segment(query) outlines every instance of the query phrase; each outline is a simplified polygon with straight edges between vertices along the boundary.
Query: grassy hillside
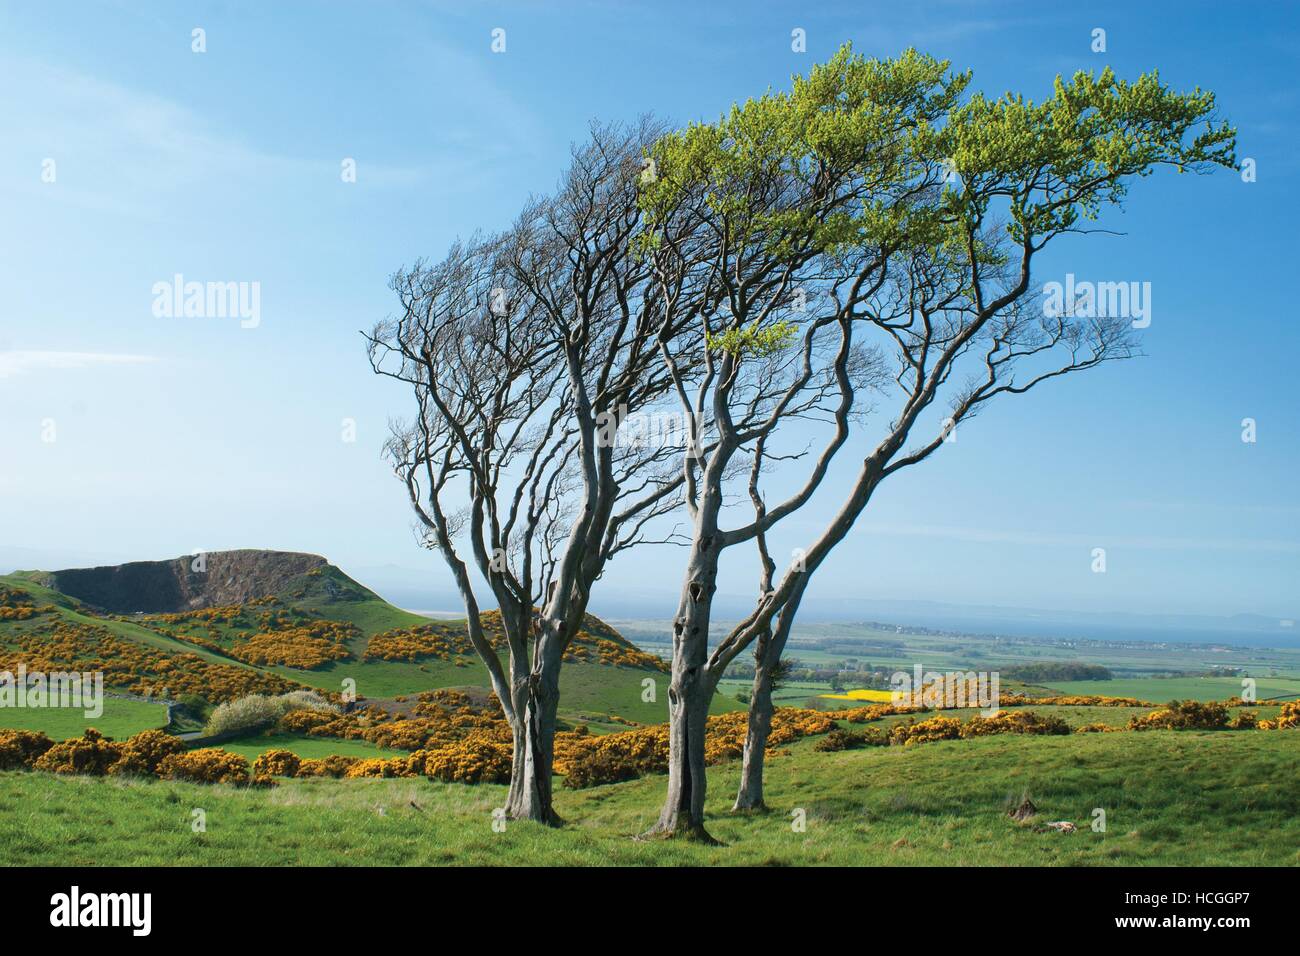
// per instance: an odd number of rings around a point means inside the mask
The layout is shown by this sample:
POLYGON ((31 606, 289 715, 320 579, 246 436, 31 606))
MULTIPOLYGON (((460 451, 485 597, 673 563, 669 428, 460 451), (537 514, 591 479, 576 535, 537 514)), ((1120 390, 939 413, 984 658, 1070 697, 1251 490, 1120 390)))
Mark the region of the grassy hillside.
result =
MULTIPOLYGON (((168 655, 193 655, 203 662, 248 672, 249 680, 274 678, 336 694, 352 683, 360 697, 379 702, 438 688, 489 688, 487 672, 464 638, 463 621, 435 622, 392 606, 332 565, 320 564, 293 576, 260 574, 252 552, 231 552, 251 580, 275 580, 275 594, 239 593, 225 583, 219 593, 237 595, 242 603, 170 609, 148 614, 106 614, 48 586, 70 575, 26 572, 0 577, 0 589, 7 589, 20 602, 44 610, 26 619, 0 619, 0 659, 24 659, 15 641, 48 633, 56 626, 103 629, 116 638, 168 655), (424 628, 446 637, 445 649, 405 659, 384 660, 366 653, 376 635, 424 628), (289 666, 288 659, 250 655, 250 637, 269 631, 288 646, 293 642, 325 650, 328 658, 311 667, 289 666)), ((561 718, 567 721, 587 723, 595 733, 623 727, 613 716, 643 724, 667 720, 667 676, 614 630, 592 617, 577 649, 585 658, 566 662, 561 681, 561 718), (611 645, 628 661, 615 665, 595 651, 601 641, 611 645), (653 701, 644 700, 646 678, 654 682, 653 701)), ((79 712, 0 710, 0 727, 42 730, 59 739, 80 733, 85 723, 79 712)), ((123 706, 110 701, 103 720, 91 722, 106 734, 119 737, 163 722, 154 714, 123 706)), ((118 603, 152 606, 150 595, 114 594, 118 603)), ((741 707, 734 698, 716 698, 714 713, 741 707)), ((286 567, 286 556, 277 554, 267 559, 274 570, 286 567)), ((154 576, 175 571, 168 563, 146 568, 154 576)), ((89 652, 84 661, 66 660, 81 670, 95 659, 89 652)), ((169 674, 156 671, 157 687, 167 687, 169 674)), ((148 674, 135 669, 131 679, 150 683, 148 674)), ((111 569, 98 569, 107 580, 120 581, 111 569)), ((203 595, 191 579, 188 594, 203 595)), ((315 749, 317 741, 305 741, 306 748, 315 749)))
POLYGON ((439 864, 682 865, 1300 865, 1300 733, 1156 732, 1039 737, 1001 737, 823 754, 803 740, 769 762, 769 814, 737 817, 728 813, 739 769, 735 762, 710 770, 709 827, 723 847, 632 839, 652 823, 663 795, 662 776, 581 791, 557 790, 557 810, 571 823, 557 831, 512 821, 501 834, 492 830, 492 809, 501 805, 506 788, 435 783, 425 780, 288 780, 272 791, 17 772, 0 773, 0 865, 39 859, 69 865, 424 865, 439 864), (1027 792, 1039 807, 1042 820, 1071 820, 1080 826, 1078 833, 1037 832, 1008 818, 1006 808, 1027 792), (1097 806, 1107 810, 1107 832, 1095 834, 1088 825, 1097 806), (191 832, 191 811, 198 806, 206 811, 207 833, 191 832), (794 832, 790 813, 798 807, 806 811, 806 831, 794 832))

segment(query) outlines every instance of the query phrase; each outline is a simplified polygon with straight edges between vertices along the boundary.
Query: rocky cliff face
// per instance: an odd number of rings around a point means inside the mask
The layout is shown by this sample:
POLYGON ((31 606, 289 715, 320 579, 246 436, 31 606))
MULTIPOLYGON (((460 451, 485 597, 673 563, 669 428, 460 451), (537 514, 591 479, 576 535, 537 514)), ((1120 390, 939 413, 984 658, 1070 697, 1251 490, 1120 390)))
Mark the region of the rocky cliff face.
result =
POLYGON ((112 613, 171 613, 222 605, 241 604, 253 599, 280 593, 294 580, 329 563, 323 557, 301 553, 254 550, 208 552, 202 565, 189 556, 167 561, 136 562, 115 566, 57 571, 49 574, 48 585, 85 603, 112 613))

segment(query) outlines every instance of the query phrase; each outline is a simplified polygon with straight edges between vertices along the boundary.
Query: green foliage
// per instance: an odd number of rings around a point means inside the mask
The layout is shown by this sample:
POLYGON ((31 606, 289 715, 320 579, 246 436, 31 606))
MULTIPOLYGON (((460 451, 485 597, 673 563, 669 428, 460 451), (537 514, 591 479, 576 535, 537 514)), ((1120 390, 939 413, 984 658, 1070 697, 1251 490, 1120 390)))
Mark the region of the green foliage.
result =
POLYGON ((975 236, 995 203, 1008 219, 1007 233, 1017 243, 1058 233, 1096 216, 1103 205, 1122 202, 1128 181, 1164 165, 1183 171, 1235 166, 1235 129, 1215 119, 1215 95, 1198 89, 1182 94, 1162 84, 1155 70, 1131 82, 1118 79, 1111 69, 1056 78, 1052 96, 1039 103, 1012 92, 993 100, 978 92, 963 100, 972 74, 950 72, 950 63, 910 50, 891 60, 856 56, 847 43, 829 61, 794 79, 788 92, 770 92, 734 106, 714 123, 696 123, 662 137, 650 151, 657 176, 642 186, 641 202, 653 237, 642 248, 653 249, 666 222, 686 208, 701 216, 735 248, 753 248, 780 261, 814 253, 911 247, 997 264, 1006 254, 975 236))
POLYGON ((764 357, 776 354, 787 348, 797 335, 797 329, 793 323, 782 319, 765 327, 757 320, 744 327, 733 327, 719 334, 706 336, 706 344, 709 349, 729 354, 738 359, 745 355, 764 357))
MULTIPOLYGON (((937 135, 932 125, 955 105, 970 75, 948 75, 948 63, 910 50, 894 60, 876 60, 854 55, 847 43, 828 63, 814 67, 807 77, 794 76, 790 92, 770 92, 735 106, 715 123, 696 123, 663 137, 650 152, 657 175, 642 187, 641 201, 653 234, 682 206, 697 202, 736 245, 752 245, 779 259, 849 246, 892 243, 910 222, 901 200, 911 181, 921 174, 937 135)), ((647 240, 643 247, 656 247, 657 240, 647 240)))
POLYGON ((1047 681, 1072 681, 1109 680, 1113 679, 1113 673, 1104 666, 1075 661, 1064 661, 1060 662, 1040 662, 1016 665, 1002 668, 1000 672, 1003 679, 1019 680, 1028 683, 1041 683, 1047 681))
POLYGON ((1157 71, 1141 75, 1135 82, 1119 81, 1109 67, 1099 75, 1078 71, 1069 82, 1057 76, 1052 97, 1039 104, 1011 92, 993 101, 978 93, 951 113, 938 143, 962 181, 963 189, 946 194, 953 212, 979 220, 994 199, 1006 199, 1012 220, 1007 229, 1017 242, 1071 228, 1083 220, 1095 219, 1102 205, 1121 203, 1129 178, 1149 175, 1159 165, 1196 170, 1216 166, 1235 168, 1235 129, 1214 121, 1215 96, 1198 88, 1191 93, 1178 93, 1161 84, 1157 71))

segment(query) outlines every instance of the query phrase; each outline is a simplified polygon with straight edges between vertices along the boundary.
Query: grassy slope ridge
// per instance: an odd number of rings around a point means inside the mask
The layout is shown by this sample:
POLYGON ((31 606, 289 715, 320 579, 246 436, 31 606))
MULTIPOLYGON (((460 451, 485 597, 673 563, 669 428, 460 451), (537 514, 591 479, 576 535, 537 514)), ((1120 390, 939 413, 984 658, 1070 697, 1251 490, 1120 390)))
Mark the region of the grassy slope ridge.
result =
MULTIPOLYGON (((275 674, 297 683, 331 692, 342 690, 345 678, 354 681, 358 695, 378 701, 443 687, 488 688, 488 673, 476 656, 467 655, 448 661, 429 659, 412 662, 364 659, 369 638, 384 631, 430 624, 430 619, 396 608, 327 562, 295 577, 277 579, 278 590, 274 595, 244 594, 245 600, 271 595, 283 606, 356 626, 359 634, 347 644, 353 658, 310 670, 274 665, 258 667, 170 636, 182 632, 152 616, 120 621, 98 615, 77 599, 46 586, 60 577, 42 572, 22 572, 0 577, 0 586, 26 593, 39 605, 54 605, 58 617, 70 623, 104 626, 116 636, 171 653, 192 653, 207 661, 275 674)), ((588 722, 595 731, 618 729, 621 725, 607 718, 614 715, 643 724, 667 720, 667 676, 659 671, 636 667, 615 667, 592 661, 573 661, 565 663, 561 679, 561 715, 564 720, 588 722), (643 701, 646 678, 655 681, 655 701, 643 701)), ((94 725, 77 714, 48 712, 44 722, 39 712, 23 711, 21 720, 0 709, 0 726, 42 729, 61 738, 73 725, 94 725)), ((130 702, 108 699, 101 722, 121 734, 160 724, 141 722, 143 713, 130 702)), ((22 622, 0 622, 0 647, 10 636, 49 623, 47 614, 22 622)), ((632 647, 615 629, 593 619, 594 636, 632 647)), ((734 699, 717 697, 713 712, 739 708, 734 699)), ((225 641, 233 638, 233 631, 219 627, 225 641)))
POLYGON ((707 823, 723 847, 630 839, 653 823, 663 796, 662 776, 580 791, 557 790, 557 811, 570 823, 559 831, 512 821, 503 833, 493 832, 491 813, 504 799, 505 787, 445 784, 423 780, 291 780, 270 791, 18 772, 0 773, 0 865, 38 859, 68 865, 433 865, 440 864, 683 865, 1300 865, 1300 791, 1290 784, 1300 776, 1300 733, 1153 731, 1061 737, 998 737, 821 754, 803 740, 769 762, 767 793, 772 813, 737 817, 728 813, 739 773, 738 762, 711 768, 707 823), (1038 833, 1007 818, 1006 807, 1027 792, 1039 807, 1042 820, 1073 820, 1078 834, 1038 833), (1088 827, 1095 807, 1107 810, 1107 832, 1097 834, 1088 827), (190 832, 192 807, 206 810, 207 833, 190 832), (806 811, 806 831, 793 831, 791 812, 806 811))

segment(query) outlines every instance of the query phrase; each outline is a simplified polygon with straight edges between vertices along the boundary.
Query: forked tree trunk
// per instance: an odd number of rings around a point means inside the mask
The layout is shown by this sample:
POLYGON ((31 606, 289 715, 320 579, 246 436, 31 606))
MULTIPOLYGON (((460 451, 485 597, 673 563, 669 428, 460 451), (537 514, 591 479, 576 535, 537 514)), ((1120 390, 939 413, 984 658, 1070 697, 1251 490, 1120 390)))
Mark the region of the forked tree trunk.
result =
POLYGON ((763 790, 763 783, 765 748, 770 731, 773 712, 772 693, 772 677, 780 655, 770 655, 770 646, 765 640, 755 655, 755 672, 749 706, 747 729, 739 788, 733 811, 750 811, 766 809, 763 790))

